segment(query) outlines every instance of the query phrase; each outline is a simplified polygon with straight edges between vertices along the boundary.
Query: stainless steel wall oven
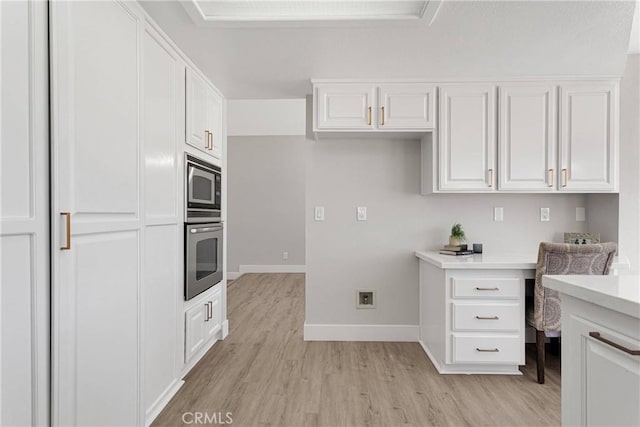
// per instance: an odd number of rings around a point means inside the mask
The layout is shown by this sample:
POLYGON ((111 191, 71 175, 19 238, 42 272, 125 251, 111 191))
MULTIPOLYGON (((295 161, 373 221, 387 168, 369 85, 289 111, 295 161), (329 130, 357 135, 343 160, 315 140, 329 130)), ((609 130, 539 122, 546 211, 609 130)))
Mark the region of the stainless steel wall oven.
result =
POLYGON ((216 223, 185 224, 185 300, 189 300, 210 288, 221 281, 223 276, 223 225, 220 221, 216 223))

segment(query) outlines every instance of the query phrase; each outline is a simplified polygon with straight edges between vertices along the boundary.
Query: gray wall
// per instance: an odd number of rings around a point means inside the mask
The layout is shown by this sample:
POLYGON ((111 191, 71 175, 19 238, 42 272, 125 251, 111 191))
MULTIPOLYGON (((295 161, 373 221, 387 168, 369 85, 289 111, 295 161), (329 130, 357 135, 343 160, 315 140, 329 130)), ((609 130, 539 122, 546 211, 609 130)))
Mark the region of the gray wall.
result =
POLYGON ((303 136, 266 136, 264 137, 229 137, 227 149, 228 209, 228 272, 239 272, 239 265, 305 265, 305 250, 304 199, 305 140, 303 136), (289 252, 289 260, 283 260, 281 256, 284 251, 289 252))
POLYGON ((549 195, 486 194, 468 195, 436 194, 428 196, 420 196, 420 142, 382 139, 360 140, 307 140, 306 201, 307 280, 306 285, 306 322, 312 324, 418 324, 418 261, 413 254, 414 250, 436 249, 446 242, 452 222, 462 222, 470 241, 484 243, 485 252, 527 252, 536 254, 539 241, 562 241, 563 231, 585 231, 585 222, 575 222, 575 207, 586 207, 586 195, 549 195), (356 288, 377 290, 376 310, 359 310, 355 308, 356 288), (356 222, 356 209, 359 205, 368 207, 368 222, 356 222), (325 206, 325 221, 316 223, 313 219, 313 206, 325 206), (551 208, 551 222, 539 222, 540 207, 551 208), (504 222, 493 222, 493 209, 497 206, 504 207, 504 222))

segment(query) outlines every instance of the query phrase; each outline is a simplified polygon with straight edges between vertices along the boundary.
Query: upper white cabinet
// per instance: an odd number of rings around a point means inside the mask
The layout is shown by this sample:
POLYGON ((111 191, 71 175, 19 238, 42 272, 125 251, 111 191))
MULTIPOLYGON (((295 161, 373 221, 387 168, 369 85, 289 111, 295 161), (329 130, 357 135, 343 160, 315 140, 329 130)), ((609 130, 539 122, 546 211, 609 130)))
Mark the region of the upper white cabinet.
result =
POLYGON ((315 103, 316 115, 316 127, 319 130, 343 129, 358 130, 373 129, 376 120, 375 95, 375 86, 367 84, 328 84, 317 86, 315 103))
POLYGON ((383 84, 365 83, 320 83, 314 85, 314 131, 417 131, 431 130, 435 123, 435 85, 422 83, 387 83, 383 84))
POLYGON ((556 87, 551 83, 514 83, 501 85, 499 89, 499 157, 498 186, 499 190, 534 191, 552 191, 556 188, 555 184, 557 175, 556 154, 557 150, 556 125, 556 87))
POLYGON ((186 68, 186 143, 220 160, 222 153, 222 142, 224 137, 223 126, 223 98, 192 69, 186 68))
POLYGON ((613 191, 617 190, 618 101, 618 84, 613 82, 586 82, 565 84, 560 86, 560 164, 561 172, 560 191, 613 191))
POLYGON ((490 84, 441 85, 439 100, 439 190, 490 192, 495 190, 496 175, 495 164, 496 136, 496 87, 490 84))

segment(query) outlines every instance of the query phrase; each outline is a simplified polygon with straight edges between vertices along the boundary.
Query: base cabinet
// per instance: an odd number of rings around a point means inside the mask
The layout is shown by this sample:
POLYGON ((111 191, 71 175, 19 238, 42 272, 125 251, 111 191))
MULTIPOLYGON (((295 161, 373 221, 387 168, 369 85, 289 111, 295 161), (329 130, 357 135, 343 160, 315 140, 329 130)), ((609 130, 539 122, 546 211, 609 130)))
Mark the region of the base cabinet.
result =
POLYGON ((637 407, 640 400, 640 356, 629 354, 613 346, 612 343, 632 350, 640 350, 640 320, 566 295, 562 295, 562 322, 563 326, 562 367, 562 425, 607 426, 633 426, 640 425, 640 412, 637 407))
POLYGON ((190 362, 206 345, 220 336, 222 326, 221 305, 221 291, 218 289, 208 292, 204 297, 198 297, 198 302, 185 312, 185 363, 190 362))

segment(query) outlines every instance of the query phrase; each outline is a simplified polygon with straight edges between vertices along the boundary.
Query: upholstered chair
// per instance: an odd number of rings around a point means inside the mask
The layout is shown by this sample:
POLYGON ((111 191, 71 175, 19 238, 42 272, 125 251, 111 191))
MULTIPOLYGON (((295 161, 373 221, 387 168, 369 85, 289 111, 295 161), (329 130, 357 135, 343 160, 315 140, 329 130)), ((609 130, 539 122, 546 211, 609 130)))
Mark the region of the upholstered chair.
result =
POLYGON ((536 329, 537 365, 537 371, 538 383, 544 384, 545 350, 545 343, 546 337, 559 337, 561 329, 560 297, 557 291, 547 289, 542 286, 542 275, 604 275, 608 274, 617 248, 615 243, 589 244, 566 244, 541 242, 539 248, 535 279, 533 304, 528 306, 526 314, 526 320, 528 324, 536 329))

